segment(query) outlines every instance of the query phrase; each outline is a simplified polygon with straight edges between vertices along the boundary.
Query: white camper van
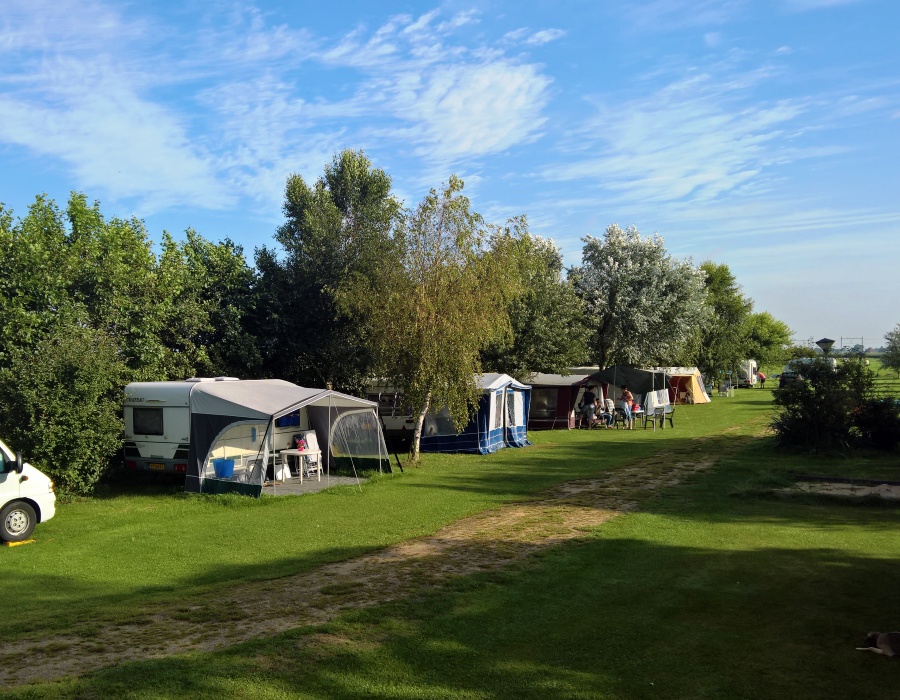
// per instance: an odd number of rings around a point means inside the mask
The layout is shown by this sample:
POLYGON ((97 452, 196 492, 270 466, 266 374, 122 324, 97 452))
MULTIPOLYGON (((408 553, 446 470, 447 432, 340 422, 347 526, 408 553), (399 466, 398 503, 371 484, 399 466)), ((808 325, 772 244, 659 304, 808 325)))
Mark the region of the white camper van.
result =
POLYGON ((0 471, 0 540, 10 543, 20 542, 29 538, 36 524, 52 518, 55 513, 55 494, 53 490, 53 482, 44 474, 23 460, 20 453, 14 453, 0 440, 0 451, 2 458, 2 471, 0 471))
POLYGON ((738 367, 737 378, 737 387, 750 388, 755 386, 758 379, 757 375, 758 369, 758 363, 754 360, 750 359, 741 361, 738 367))

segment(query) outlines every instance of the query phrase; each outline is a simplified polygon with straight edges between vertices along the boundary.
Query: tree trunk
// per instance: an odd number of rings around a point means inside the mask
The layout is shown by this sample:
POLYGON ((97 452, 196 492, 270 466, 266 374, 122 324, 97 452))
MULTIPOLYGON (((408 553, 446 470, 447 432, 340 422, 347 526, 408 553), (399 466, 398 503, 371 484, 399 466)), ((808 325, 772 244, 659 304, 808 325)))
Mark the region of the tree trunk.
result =
POLYGON ((412 464, 417 464, 419 460, 420 448, 420 441, 425 417, 430 407, 431 392, 428 392, 422 408, 418 416, 412 440, 410 451, 410 459, 412 464))

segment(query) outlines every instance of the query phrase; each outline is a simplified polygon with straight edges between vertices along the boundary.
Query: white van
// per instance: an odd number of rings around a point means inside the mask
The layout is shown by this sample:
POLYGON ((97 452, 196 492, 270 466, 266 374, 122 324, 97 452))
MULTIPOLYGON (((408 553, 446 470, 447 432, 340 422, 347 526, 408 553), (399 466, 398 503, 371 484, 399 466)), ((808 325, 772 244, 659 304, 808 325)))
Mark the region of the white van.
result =
POLYGON ((0 440, 0 453, 2 453, 2 472, 0 472, 0 540, 7 542, 19 542, 29 538, 37 523, 46 521, 55 515, 55 494, 53 490, 53 482, 44 474, 29 464, 23 461, 21 453, 14 453, 0 440))
POLYGON ((750 359, 741 361, 738 366, 737 377, 737 387, 751 388, 754 387, 758 380, 758 363, 754 360, 750 359))

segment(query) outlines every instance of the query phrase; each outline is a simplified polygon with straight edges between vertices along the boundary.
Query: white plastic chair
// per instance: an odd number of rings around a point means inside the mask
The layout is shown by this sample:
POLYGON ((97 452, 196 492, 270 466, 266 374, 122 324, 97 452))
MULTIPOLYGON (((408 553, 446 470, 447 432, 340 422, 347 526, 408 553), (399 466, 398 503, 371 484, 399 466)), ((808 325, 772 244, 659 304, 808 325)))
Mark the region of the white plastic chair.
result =
MULTIPOLYGON (((301 468, 304 476, 308 477, 313 474, 317 475, 319 481, 321 481, 322 466, 321 459, 321 451, 317 455, 303 455, 301 468)), ((315 451, 320 451, 315 431, 304 431, 303 436, 305 440, 308 450, 315 451)))

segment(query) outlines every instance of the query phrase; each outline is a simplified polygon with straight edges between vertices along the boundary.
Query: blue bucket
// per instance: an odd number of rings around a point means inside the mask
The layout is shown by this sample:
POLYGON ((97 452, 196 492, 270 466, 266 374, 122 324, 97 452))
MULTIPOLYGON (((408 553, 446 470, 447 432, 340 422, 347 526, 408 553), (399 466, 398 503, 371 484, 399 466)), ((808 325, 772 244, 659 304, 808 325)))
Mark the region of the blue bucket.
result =
POLYGON ((213 465, 216 477, 216 478, 223 479, 231 478, 233 475, 235 461, 232 459, 213 459, 213 465))

